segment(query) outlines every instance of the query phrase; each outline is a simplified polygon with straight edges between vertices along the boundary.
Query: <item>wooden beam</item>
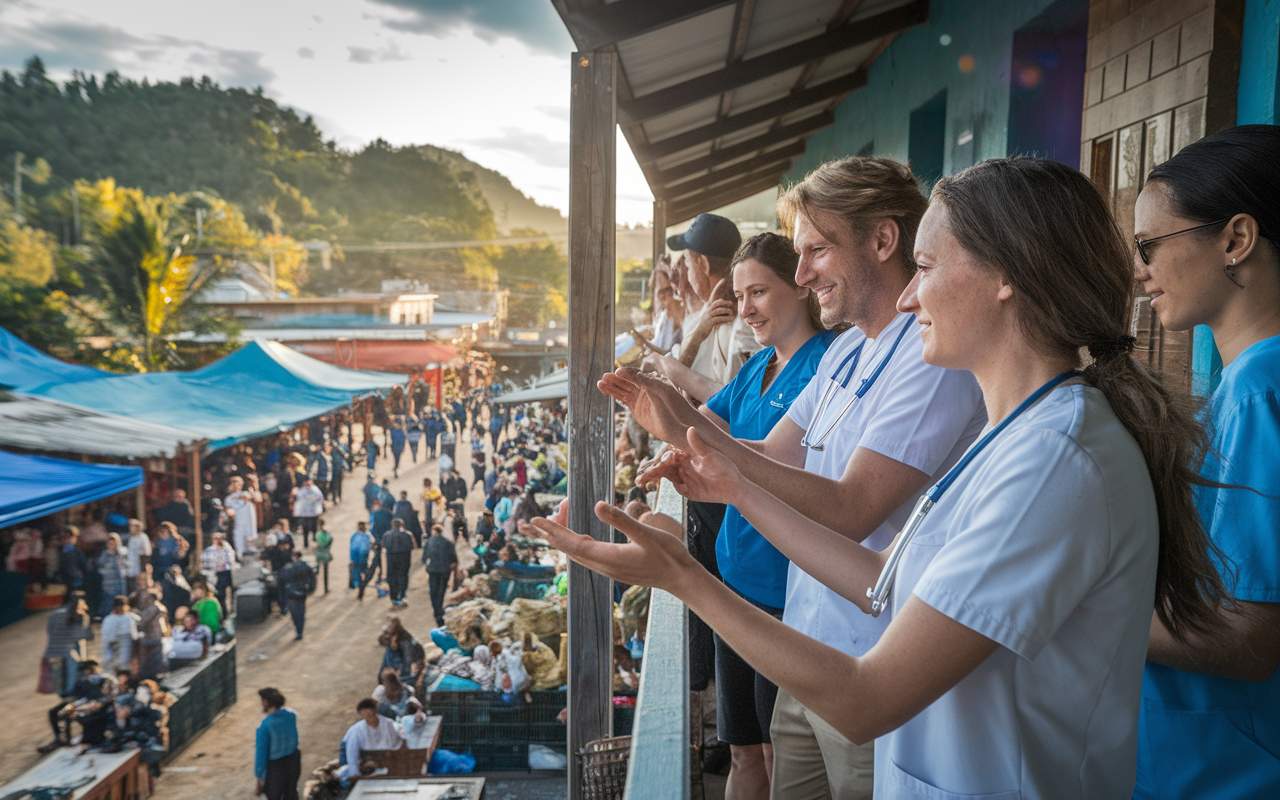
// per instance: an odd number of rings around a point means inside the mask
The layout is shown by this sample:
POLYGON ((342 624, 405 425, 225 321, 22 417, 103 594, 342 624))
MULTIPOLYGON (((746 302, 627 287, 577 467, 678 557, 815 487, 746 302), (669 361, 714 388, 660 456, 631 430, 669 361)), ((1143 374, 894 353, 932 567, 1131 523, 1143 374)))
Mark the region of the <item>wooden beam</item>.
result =
POLYGON ((928 20, 929 0, 915 0, 910 3, 859 21, 848 23, 814 37, 726 67, 716 71, 634 99, 621 107, 624 123, 638 123, 734 89, 861 45, 928 20))
POLYGON ((698 201, 698 198, 716 197, 724 193, 731 193, 736 191, 737 187, 756 184, 767 179, 775 181, 790 168, 791 160, 770 165, 764 168, 742 175, 738 179, 712 186, 702 191, 689 193, 679 199, 671 201, 673 206, 682 207, 698 201))
POLYGON ((579 49, 585 51, 600 49, 616 43, 681 21, 731 3, 736 0, 621 0, 578 10, 564 9, 560 15, 579 49))
MULTIPOLYGON (((594 386, 602 374, 613 369, 615 297, 615 213, 616 191, 615 158, 617 53, 595 51, 573 53, 571 67, 569 211, 569 468, 573 478, 569 486, 569 524, 577 531, 610 542, 610 530, 593 513, 596 501, 613 502, 613 402, 594 386)), ((612 581, 571 561, 568 576, 568 640, 570 644, 568 687, 568 752, 575 753, 591 741, 612 734, 612 581)), ((568 767, 569 800, 582 799, 582 782, 577 760, 571 757, 568 767)))
POLYGON ((653 204, 653 214, 652 229, 653 233, 652 264, 656 267, 661 256, 666 253, 666 202, 662 200, 655 200, 653 204))
POLYGON ((867 84, 867 71, 859 70, 716 122, 658 141, 632 148, 639 163, 644 166, 658 159, 738 131, 847 94, 867 84))
POLYGON ((723 148, 707 156, 700 157, 677 165, 659 173, 659 183, 656 191, 683 178, 694 175, 733 160, 765 149, 773 145, 804 137, 833 123, 835 118, 834 112, 827 111, 792 124, 781 127, 758 136, 723 148))
POLYGON ((200 448, 194 448, 188 451, 188 463, 189 485, 188 500, 192 505, 194 518, 194 540, 189 561, 189 574, 193 576, 200 571, 200 556, 204 550, 201 507, 203 482, 200 461, 200 448))
POLYGON ((663 187, 663 195, 667 200, 676 204, 680 204, 679 198, 714 185, 784 162, 788 162, 805 152, 807 144, 804 140, 792 145, 768 152, 754 158, 746 160, 692 179, 663 187))
POLYGON ((755 194, 778 184, 783 172, 778 173, 744 183, 736 183, 688 198, 678 206, 669 206, 668 213, 669 224, 676 224, 704 212, 711 211, 755 194))

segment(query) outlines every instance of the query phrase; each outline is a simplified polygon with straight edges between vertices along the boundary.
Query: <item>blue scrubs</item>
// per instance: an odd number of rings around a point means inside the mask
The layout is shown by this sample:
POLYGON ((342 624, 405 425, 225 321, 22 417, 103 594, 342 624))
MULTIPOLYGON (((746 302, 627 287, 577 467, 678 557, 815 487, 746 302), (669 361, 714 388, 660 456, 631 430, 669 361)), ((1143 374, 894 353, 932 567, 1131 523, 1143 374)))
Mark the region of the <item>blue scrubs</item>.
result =
MULTIPOLYGON (((760 350, 747 361, 731 382, 706 402, 707 407, 729 423, 731 436, 748 440, 763 440, 814 376, 822 357, 837 334, 827 331, 813 335, 794 355, 762 396, 765 371, 774 354, 772 347, 760 350)), ((734 506, 728 506, 716 542, 717 564, 723 580, 742 595, 759 604, 777 609, 784 608, 789 561, 743 518, 734 506)))
MULTIPOLYGON (((1144 675, 1142 712, 1139 729, 1138 783, 1135 798, 1225 797, 1236 799, 1280 797, 1280 671, 1264 682, 1249 682, 1188 672, 1148 662, 1144 675)), ((1252 487, 1256 491, 1196 487, 1197 506, 1209 534, 1232 564, 1221 571, 1228 589, 1242 602, 1280 603, 1280 469, 1276 454, 1280 452, 1280 336, 1254 343, 1223 370, 1221 383, 1210 399, 1207 409, 1213 451, 1200 474, 1216 482, 1252 487)))

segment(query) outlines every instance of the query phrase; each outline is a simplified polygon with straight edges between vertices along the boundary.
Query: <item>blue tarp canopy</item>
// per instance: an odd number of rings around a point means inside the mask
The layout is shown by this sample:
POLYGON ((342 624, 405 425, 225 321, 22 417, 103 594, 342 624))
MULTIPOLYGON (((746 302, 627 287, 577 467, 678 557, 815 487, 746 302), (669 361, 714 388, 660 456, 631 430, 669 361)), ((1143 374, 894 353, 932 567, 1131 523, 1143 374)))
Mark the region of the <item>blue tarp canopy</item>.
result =
POLYGON ((21 455, 0 451, 0 529, 48 515, 61 510, 128 491, 143 483, 142 467, 86 464, 45 457, 21 455))
POLYGON ((45 354, 27 344, 0 327, 0 388, 13 388, 35 385, 50 381, 73 382, 101 378, 110 374, 99 370, 62 361, 45 354))
POLYGON ((41 384, 18 386, 20 391, 99 411, 139 419, 197 433, 210 441, 209 452, 244 440, 276 432, 349 404, 356 395, 400 385, 406 379, 401 375, 343 369, 309 357, 276 342, 254 342, 204 368, 190 372, 169 372, 127 375, 100 374, 96 379, 68 381, 48 375, 41 384))

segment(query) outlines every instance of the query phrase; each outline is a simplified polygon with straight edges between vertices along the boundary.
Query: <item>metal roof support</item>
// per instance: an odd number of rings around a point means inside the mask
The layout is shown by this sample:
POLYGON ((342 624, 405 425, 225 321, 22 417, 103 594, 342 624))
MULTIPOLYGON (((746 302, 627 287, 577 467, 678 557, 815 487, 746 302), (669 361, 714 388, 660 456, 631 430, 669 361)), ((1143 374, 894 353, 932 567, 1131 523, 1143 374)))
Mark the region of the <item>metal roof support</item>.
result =
POLYGON ((676 165, 659 173, 660 185, 665 186, 684 178, 726 163, 734 159, 753 154, 773 145, 806 136, 834 122, 834 112, 828 111, 779 128, 748 140, 725 147, 711 154, 676 165))
POLYGON ((644 165, 660 158, 799 110, 846 94, 866 85, 868 75, 864 69, 839 77, 780 99, 687 132, 634 148, 637 160, 644 165))
POLYGON ((783 173, 779 171, 769 176, 737 182, 700 194, 685 199, 680 205, 669 204, 667 212, 668 224, 674 224, 691 218, 700 213, 717 209, 777 185, 783 173))
POLYGON ((728 166, 693 179, 663 187, 663 194, 670 201, 679 204, 679 198, 730 180, 777 165, 773 172, 787 169, 794 158, 804 153, 807 145, 803 140, 792 145, 768 152, 760 156, 728 166))
POLYGON ((872 41, 928 20, 928 0, 915 0, 910 3, 859 21, 847 23, 825 33, 634 99, 620 106, 624 124, 638 123, 808 63, 872 41))
POLYGON ((562 17, 577 46, 584 51, 603 48, 621 41, 677 22, 735 1, 731 0, 621 0, 575 11, 564 10, 562 17))
MULTIPOLYGON (((595 503, 614 501, 613 430, 613 400, 595 387, 600 376, 613 368, 615 296, 616 104, 617 56, 614 52, 592 51, 572 54, 570 118, 569 287, 569 471, 569 524, 574 530, 609 542, 611 530, 594 515, 595 503)), ((570 561, 568 577, 568 648, 568 747, 572 755, 592 741, 612 734, 612 581, 570 561)), ((577 760, 571 756, 568 765, 568 798, 582 800, 582 781, 577 760)))

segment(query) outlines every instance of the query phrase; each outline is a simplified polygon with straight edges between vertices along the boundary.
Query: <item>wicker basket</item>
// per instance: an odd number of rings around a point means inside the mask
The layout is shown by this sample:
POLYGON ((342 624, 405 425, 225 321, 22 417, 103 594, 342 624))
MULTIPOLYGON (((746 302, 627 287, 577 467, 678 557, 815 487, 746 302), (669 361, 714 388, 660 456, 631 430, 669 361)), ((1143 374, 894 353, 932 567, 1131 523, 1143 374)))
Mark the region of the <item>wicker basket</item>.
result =
POLYGON ((623 800, 630 754, 631 736, 602 738, 589 743, 577 754, 581 776, 583 800, 623 800))

